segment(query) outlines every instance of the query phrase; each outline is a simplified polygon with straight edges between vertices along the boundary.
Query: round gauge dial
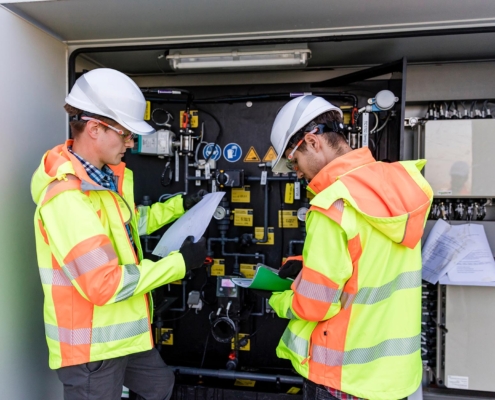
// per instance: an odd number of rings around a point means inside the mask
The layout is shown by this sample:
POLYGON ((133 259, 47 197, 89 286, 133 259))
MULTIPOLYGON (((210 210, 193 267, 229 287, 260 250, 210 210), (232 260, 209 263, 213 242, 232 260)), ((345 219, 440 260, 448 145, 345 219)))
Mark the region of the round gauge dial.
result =
POLYGON ((305 221, 306 219, 306 215, 308 211, 308 208, 306 207, 302 207, 297 210, 297 217, 299 221, 305 221))
POLYGON ((215 211, 213 215, 213 216, 216 220, 220 220, 226 217, 226 211, 224 207, 220 206, 218 206, 215 211))

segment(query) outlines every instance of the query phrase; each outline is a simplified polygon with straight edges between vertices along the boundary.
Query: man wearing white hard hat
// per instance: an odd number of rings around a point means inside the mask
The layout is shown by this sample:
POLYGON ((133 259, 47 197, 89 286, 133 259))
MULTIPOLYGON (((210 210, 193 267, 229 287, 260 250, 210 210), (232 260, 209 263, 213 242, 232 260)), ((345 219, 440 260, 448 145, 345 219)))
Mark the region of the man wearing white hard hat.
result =
POLYGON ((389 163, 376 162, 367 146, 353 151, 347 143, 343 130, 341 110, 321 97, 303 96, 289 102, 278 113, 271 132, 271 141, 278 154, 273 166, 274 172, 296 171, 298 178, 308 181, 308 190, 314 195, 306 219, 306 235, 302 256, 290 259, 280 269, 279 276, 296 278, 290 290, 271 295, 270 304, 279 316, 290 320, 277 348, 277 356, 291 360, 294 368, 305 378, 304 399, 363 399, 398 400, 410 395, 419 387, 422 375, 421 343, 421 257, 420 242, 433 191, 420 173, 424 160, 389 163))
POLYGON ((65 109, 71 117, 71 139, 47 152, 33 176, 31 187, 32 195, 37 206, 34 218, 39 270, 45 296, 44 311, 46 338, 49 349, 49 364, 57 373, 64 386, 64 399, 69 400, 120 400, 124 384, 144 400, 170 399, 175 377, 154 347, 151 326, 153 309, 150 290, 184 277, 186 271, 203 266, 206 253, 204 238, 194 244, 191 238, 186 239, 179 250, 156 262, 144 258, 138 236, 149 234, 179 217, 202 198, 198 195, 176 196, 164 203, 135 207, 132 172, 125 168, 122 158, 128 149, 133 147, 135 135, 146 135, 155 132, 144 120, 145 100, 138 86, 124 74, 111 69, 97 69, 80 76, 66 99, 65 109))

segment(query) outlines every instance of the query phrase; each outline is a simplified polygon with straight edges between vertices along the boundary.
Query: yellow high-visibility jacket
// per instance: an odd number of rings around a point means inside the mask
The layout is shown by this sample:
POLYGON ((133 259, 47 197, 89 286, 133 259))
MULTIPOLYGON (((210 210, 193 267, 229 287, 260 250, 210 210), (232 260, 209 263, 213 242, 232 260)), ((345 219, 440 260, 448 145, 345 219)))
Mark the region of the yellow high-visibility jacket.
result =
POLYGON ((309 190, 315 194, 306 221, 307 234, 303 250, 303 268, 292 286, 292 290, 274 294, 269 301, 279 317, 291 319, 277 347, 277 356, 291 360, 294 367, 300 374, 312 381, 365 399, 396 400, 412 394, 420 385, 422 370, 420 346, 421 322, 421 256, 420 241, 432 198, 432 190, 420 172, 425 160, 390 163, 376 162, 366 147, 340 156, 322 169, 310 183, 309 190))
POLYGON ((152 312, 151 290, 165 284, 182 278, 185 274, 184 260, 180 253, 174 252, 157 262, 143 259, 139 236, 150 233, 181 216, 184 212, 181 195, 149 207, 134 208, 133 181, 132 172, 122 163, 112 168, 117 180, 118 193, 98 185, 90 179, 83 166, 68 150, 72 140, 47 152, 33 176, 30 190, 37 206, 34 219, 37 253, 40 275, 45 297, 44 302, 44 317, 47 343, 49 348, 49 364, 52 369, 122 356, 151 349, 153 345, 151 330, 152 312), (130 226, 137 253, 130 242, 125 224, 130 226))

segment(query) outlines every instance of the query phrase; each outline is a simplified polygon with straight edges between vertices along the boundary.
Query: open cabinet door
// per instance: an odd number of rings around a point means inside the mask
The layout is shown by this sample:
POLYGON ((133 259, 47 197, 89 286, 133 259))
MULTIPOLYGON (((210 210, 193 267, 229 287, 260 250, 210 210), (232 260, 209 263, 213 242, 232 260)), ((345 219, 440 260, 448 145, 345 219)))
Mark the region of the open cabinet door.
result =
POLYGON ((0 133, 2 148, 0 159, 0 220, 2 224, 0 232, 1 275, 0 282, 1 325, 0 330, 1 355, 0 360, 0 379, 1 397, 7 399, 43 399, 58 400, 63 398, 62 387, 58 380, 56 373, 48 369, 48 355, 43 322, 43 297, 35 250, 33 219, 35 207, 30 194, 30 180, 45 151, 57 144, 63 142, 67 136, 67 118, 63 108, 66 91, 66 45, 0 5, 0 53, 2 57, 0 64, 0 133))

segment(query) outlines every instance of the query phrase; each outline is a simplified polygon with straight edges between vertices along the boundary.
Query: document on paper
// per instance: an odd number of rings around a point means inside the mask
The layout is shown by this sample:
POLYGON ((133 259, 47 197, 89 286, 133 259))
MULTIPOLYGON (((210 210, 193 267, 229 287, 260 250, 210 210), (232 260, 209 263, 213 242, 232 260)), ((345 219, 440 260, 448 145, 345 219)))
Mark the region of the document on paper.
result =
POLYGON ((205 195, 201 201, 190 209, 182 216, 167 230, 158 243, 152 254, 161 257, 166 257, 171 251, 179 250, 181 245, 188 236, 193 236, 196 243, 203 235, 206 230, 217 207, 225 194, 225 192, 216 192, 205 195))
POLYGON ((431 283, 436 284, 442 276, 446 274, 450 268, 454 266, 456 262, 468 254, 469 250, 465 250, 468 246, 468 224, 464 225, 457 225, 453 226, 442 220, 438 220, 431 231, 422 249, 422 261, 423 265, 422 278, 431 283))
POLYGON ((483 225, 470 223, 452 226, 439 219, 432 230, 422 250, 423 262, 423 279, 433 283, 449 284, 466 285, 495 286, 495 261, 487 240, 483 225))
POLYGON ((453 268, 448 270, 448 277, 451 282, 461 282, 464 284, 469 284, 495 281, 495 262, 484 229, 483 225, 475 224, 469 224, 469 239, 468 254, 458 261, 453 268))

